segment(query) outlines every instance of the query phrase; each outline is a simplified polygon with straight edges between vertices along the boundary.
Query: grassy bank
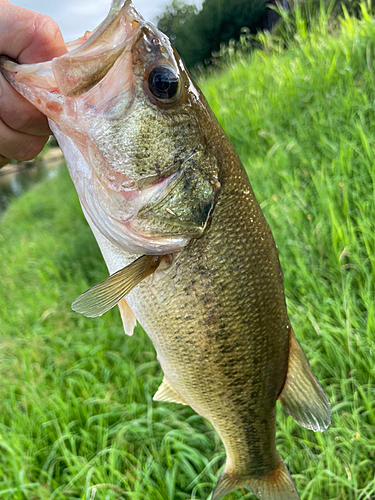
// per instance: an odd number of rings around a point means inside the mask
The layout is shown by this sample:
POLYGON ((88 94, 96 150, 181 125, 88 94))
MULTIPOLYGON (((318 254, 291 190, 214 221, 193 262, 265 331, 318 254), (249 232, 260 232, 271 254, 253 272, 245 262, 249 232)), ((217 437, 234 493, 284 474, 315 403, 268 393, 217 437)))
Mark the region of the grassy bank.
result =
MULTIPOLYGON (((204 92, 244 162, 255 191, 273 231, 277 243, 284 272, 287 301, 294 329, 332 405, 332 426, 321 435, 303 429, 278 408, 277 446, 293 475, 303 500, 369 500, 375 497, 375 394, 374 237, 375 57, 375 26, 371 18, 366 17, 359 22, 347 17, 332 36, 321 23, 309 36, 302 29, 290 50, 257 52, 250 61, 239 61, 235 66, 203 83, 204 92)), ((139 326, 132 338, 125 338, 117 309, 94 321, 71 312, 70 303, 81 292, 107 275, 96 244, 82 217, 75 194, 65 170, 57 178, 49 180, 13 203, 0 224, 0 499, 80 499, 84 500, 141 499, 161 500, 207 498, 225 458, 223 448, 211 427, 191 410, 177 405, 151 402, 162 376, 152 345, 139 326)), ((227 497, 233 499, 243 497, 240 491, 227 497)))

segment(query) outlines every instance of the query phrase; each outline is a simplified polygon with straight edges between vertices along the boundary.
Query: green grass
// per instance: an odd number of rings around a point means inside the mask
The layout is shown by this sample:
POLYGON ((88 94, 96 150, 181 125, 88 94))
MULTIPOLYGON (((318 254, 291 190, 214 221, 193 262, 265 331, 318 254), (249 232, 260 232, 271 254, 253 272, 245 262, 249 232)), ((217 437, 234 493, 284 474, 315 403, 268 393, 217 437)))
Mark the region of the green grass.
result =
MULTIPOLYGON (((125 338, 118 311, 112 311, 103 318, 93 321, 71 312, 70 301, 89 285, 108 276, 94 239, 81 214, 76 196, 67 173, 63 170, 58 177, 43 184, 15 202, 5 215, 1 227, 1 242, 0 327, 2 333, 0 363, 1 376, 0 395, 0 498, 15 499, 80 498, 84 499, 153 498, 189 498, 189 494, 173 493, 187 488, 206 467, 220 448, 219 442, 208 425, 191 410, 175 405, 155 404, 151 399, 163 377, 151 343, 139 326, 132 338, 125 338)), ((218 468, 216 456, 214 462, 202 476, 207 485, 198 489, 208 495, 218 468)))
POLYGON ((372 18, 366 15, 361 22, 347 17, 333 36, 328 33, 326 24, 317 24, 310 36, 302 30, 288 51, 257 52, 250 65, 243 61, 218 78, 206 82, 202 88, 244 162, 259 201, 274 233, 283 267, 288 305, 294 329, 330 399, 333 411, 332 426, 321 436, 301 430, 291 419, 280 419, 278 439, 291 470, 297 474, 296 479, 302 499, 360 499, 375 498, 375 359, 374 355, 375 339, 375 195, 375 105, 374 74, 375 30, 372 18))
MULTIPOLYGON (((360 22, 346 17, 332 35, 321 20, 309 34, 302 28, 288 50, 281 50, 274 40, 249 61, 243 60, 203 82, 203 90, 242 159, 277 242, 284 273, 289 312, 296 333, 332 405, 332 426, 321 435, 303 429, 278 408, 277 446, 294 477, 302 500, 371 500, 375 499, 375 205, 375 23, 366 13, 360 22)), ((82 217, 77 199, 65 170, 57 178, 47 181, 13 203, 0 223, 0 499, 75 499, 90 500, 135 499, 206 499, 224 462, 223 446, 209 424, 185 406, 151 402, 162 377, 151 343, 139 326, 131 338, 125 337, 117 309, 93 321, 72 312, 69 304, 80 292, 108 275, 93 237, 82 217)), ((240 491, 228 496, 228 500, 243 497, 240 491)))

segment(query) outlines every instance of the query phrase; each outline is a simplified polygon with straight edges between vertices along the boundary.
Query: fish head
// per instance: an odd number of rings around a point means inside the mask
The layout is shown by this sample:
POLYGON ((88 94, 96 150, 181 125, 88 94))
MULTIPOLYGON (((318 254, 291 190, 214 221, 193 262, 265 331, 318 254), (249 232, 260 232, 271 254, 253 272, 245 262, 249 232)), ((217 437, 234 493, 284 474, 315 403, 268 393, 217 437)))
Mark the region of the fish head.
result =
POLYGON ((220 189, 218 160, 209 138, 209 127, 218 125, 203 96, 192 80, 182 61, 166 36, 142 18, 130 1, 115 0, 107 17, 94 31, 69 44, 67 54, 44 63, 29 65, 20 65, 3 57, 0 58, 0 69, 9 82, 27 99, 49 117, 51 127, 63 151, 82 206, 89 221, 113 243, 128 252, 162 254, 181 250, 192 239, 201 237, 205 232, 220 189))

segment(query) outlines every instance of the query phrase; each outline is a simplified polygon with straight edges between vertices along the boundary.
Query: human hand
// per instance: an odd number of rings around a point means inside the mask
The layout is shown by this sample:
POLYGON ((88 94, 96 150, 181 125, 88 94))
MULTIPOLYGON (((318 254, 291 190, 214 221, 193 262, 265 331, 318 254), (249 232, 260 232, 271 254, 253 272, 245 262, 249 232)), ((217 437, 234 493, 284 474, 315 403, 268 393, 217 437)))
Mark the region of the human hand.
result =
MULTIPOLYGON (((46 15, 13 5, 7 0, 0 0, 0 55, 5 55, 16 60, 21 64, 30 64, 50 60, 67 52, 63 38, 59 28, 55 21, 46 15)), ((15 91, 0 73, 0 168, 6 164, 11 159, 25 161, 34 158, 42 149, 51 133, 48 124, 47 118, 15 91)))

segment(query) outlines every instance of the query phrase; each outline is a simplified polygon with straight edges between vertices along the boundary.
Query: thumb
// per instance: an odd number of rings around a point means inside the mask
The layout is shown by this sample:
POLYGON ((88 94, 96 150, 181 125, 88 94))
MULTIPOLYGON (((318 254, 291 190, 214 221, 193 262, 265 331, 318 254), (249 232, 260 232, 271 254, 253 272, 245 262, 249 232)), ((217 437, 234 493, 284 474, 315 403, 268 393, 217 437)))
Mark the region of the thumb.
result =
POLYGON ((16 60, 20 63, 35 63, 50 60, 67 52, 65 44, 60 30, 56 22, 48 16, 21 7, 15 6, 6 0, 0 0, 0 54, 6 55, 16 60))

